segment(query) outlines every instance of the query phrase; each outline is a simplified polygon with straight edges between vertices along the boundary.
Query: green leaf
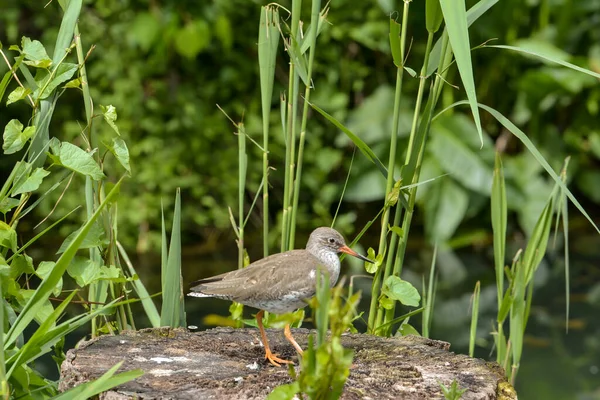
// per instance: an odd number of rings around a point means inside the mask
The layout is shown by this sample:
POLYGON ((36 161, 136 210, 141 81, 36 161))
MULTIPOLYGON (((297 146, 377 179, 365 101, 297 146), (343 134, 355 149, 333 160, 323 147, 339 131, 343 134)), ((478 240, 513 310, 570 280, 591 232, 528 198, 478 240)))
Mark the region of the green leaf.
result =
POLYGON ((464 0, 439 0, 445 20, 446 27, 461 79, 463 83, 482 146, 483 148, 483 133, 480 120, 479 111, 475 89, 470 51, 470 45, 468 31, 468 23, 464 0))
POLYGON ((36 272, 33 267, 33 263, 32 258, 26 255, 18 254, 13 259, 10 265, 10 278, 16 278, 23 274, 32 274, 36 272))
MULTIPOLYGON (((54 289, 64 273, 90 229, 103 211, 106 205, 111 202, 117 193, 123 178, 121 178, 98 207, 94 213, 81 229, 78 235, 58 260, 51 273, 45 278, 42 281, 15 321, 11 326, 6 336, 5 343, 5 348, 10 347, 23 332, 33 319, 40 308, 47 300, 50 294, 54 289)), ((71 3, 76 1, 71 0, 71 3)))
MULTIPOLYGON (((43 279, 50 275, 55 265, 55 262, 47 261, 41 261, 35 273, 40 279, 43 279)), ((63 281, 62 277, 61 277, 54 288, 52 293, 56 296, 59 296, 62 290, 63 285, 63 281)))
POLYGON ((552 51, 549 49, 542 49, 542 52, 538 47, 526 48, 504 45, 489 45, 485 47, 490 47, 510 50, 526 54, 540 58, 543 60, 549 61, 569 68, 600 79, 600 74, 565 61, 560 58, 566 58, 566 54, 561 51, 552 51))
POLYGON ((439 242, 443 243, 450 239, 463 219, 467 211, 469 203, 469 196, 466 190, 458 185, 452 180, 447 177, 428 190, 427 199, 425 203, 426 214, 425 215, 425 224, 428 235, 432 242, 439 242))
POLYGON ((81 85, 81 79, 77 78, 69 81, 62 87, 65 88, 79 88, 81 85))
POLYGON ((117 113, 116 109, 113 105, 105 106, 100 105, 104 119, 111 128, 120 136, 120 133, 118 128, 116 124, 117 117, 117 113))
POLYGON ((15 230, 10 226, 4 222, 0 220, 0 246, 11 249, 15 253, 17 250, 17 235, 15 230))
POLYGON ((127 172, 131 173, 130 158, 129 151, 125 142, 125 141, 118 137, 112 139, 112 145, 106 145, 106 146, 124 168, 127 172))
POLYGON ((378 167, 383 176, 387 179, 387 169, 374 153, 359 137, 354 134, 332 116, 327 113, 323 110, 314 104, 309 103, 311 107, 322 115, 332 123, 346 134, 366 157, 378 167))
POLYGON ((496 280, 498 309, 501 310, 502 295, 504 291, 504 276, 505 254, 506 242, 507 220, 507 207, 506 192, 503 168, 500 153, 496 153, 495 163, 491 195, 491 214, 493 237, 494 261, 496 280))
POLYGON ((438 31, 440 26, 443 19, 443 16, 440 5, 440 0, 426 0, 426 28, 429 33, 434 33, 438 31))
POLYGON ((18 119, 12 119, 5 127, 3 135, 3 149, 5 154, 12 154, 22 149, 30 138, 35 134, 35 126, 30 126, 24 129, 23 130, 23 125, 18 119))
POLYGON ((182 290, 183 286, 182 282, 181 267, 181 205, 180 190, 178 187, 176 194, 172 229, 171 234, 171 240, 166 263, 163 267, 167 270, 162 272, 165 279, 162 296, 163 300, 161 312, 161 326, 182 327, 186 327, 186 318, 184 306, 184 298, 182 290))
POLYGON ((421 336, 420 334, 414 327, 407 323, 405 323, 400 326, 398 333, 404 336, 410 335, 421 336))
MULTIPOLYGON (((54 308, 51 303, 47 298, 45 301, 41 303, 37 309, 33 318, 38 324, 42 323, 51 315, 54 310, 54 308)), ((22 297, 16 299, 22 307, 26 305, 29 300, 34 296, 35 290, 29 289, 21 289, 20 293, 22 297)))
POLYGON ((101 273, 100 266, 97 262, 88 258, 79 257, 75 257, 72 261, 67 268, 67 272, 76 282, 79 287, 84 287, 95 281, 99 278, 101 273))
POLYGON ((402 59, 401 46, 400 35, 400 31, 401 25, 393 19, 390 18, 390 31, 389 35, 390 41, 390 46, 394 64, 399 68, 403 68, 404 60, 402 59))
MULTIPOLYGON (((98 224, 93 224, 85 238, 81 242, 78 249, 87 249, 96 247, 100 247, 108 244, 105 231, 101 224, 97 223, 98 224)), ((63 253, 72 243, 79 234, 79 229, 69 235, 64 241, 57 252, 57 254, 63 253)))
POLYGON ((193 59, 210 44, 211 38, 211 33, 209 25, 203 20, 196 20, 186 24, 183 28, 179 29, 175 34, 175 40, 174 42, 176 51, 181 55, 189 59, 193 59))
POLYGON ((399 301, 403 304, 409 306, 418 307, 420 300, 420 296, 416 288, 408 282, 396 276, 392 275, 386 279, 382 288, 382 293, 393 300, 399 301))
POLYGON ((61 142, 58 154, 55 153, 59 160, 61 165, 76 172, 90 177, 95 180, 99 180, 103 178, 104 174, 97 163, 94 159, 91 153, 85 151, 77 146, 67 142, 61 142))
MULTIPOLYGON (((481 0, 467 11, 467 23, 469 27, 486 12, 500 0, 481 0)), ((437 68, 440 62, 443 41, 446 40, 447 33, 445 30, 443 36, 439 39, 436 42, 430 54, 426 77, 430 76, 437 68)))
POLYGON ((5 214, 20 204, 20 200, 8 197, 4 197, 0 202, 0 212, 4 214, 5 214))
POLYGON ((45 170, 42 168, 36 168, 30 176, 23 182, 18 186, 14 187, 11 193, 12 196, 15 196, 19 194, 33 192, 39 188, 44 178, 50 174, 50 172, 45 170))
POLYGON ((38 68, 48 68, 52 64, 52 60, 49 57, 42 43, 36 40, 31 41, 31 39, 27 37, 22 37, 22 52, 25 56, 25 64, 38 68))
POLYGON ((45 72, 42 74, 36 75, 36 79, 38 86, 33 95, 37 99, 44 99, 51 95, 54 90, 61 84, 70 80, 78 69, 78 65, 71 63, 61 63, 56 70, 49 73, 45 72))
POLYGON ((377 272, 383 261, 383 254, 375 255, 375 251, 373 248, 369 248, 368 251, 368 258, 375 261, 374 263, 364 263, 366 272, 370 274, 373 274, 377 272))
POLYGON ((6 104, 7 106, 11 104, 24 99, 31 93, 32 93, 30 89, 19 86, 9 94, 7 100, 6 104))
POLYGON ((268 396, 265 400, 291 400, 297 397, 297 395, 300 391, 298 380, 290 384, 281 385, 275 388, 268 396))

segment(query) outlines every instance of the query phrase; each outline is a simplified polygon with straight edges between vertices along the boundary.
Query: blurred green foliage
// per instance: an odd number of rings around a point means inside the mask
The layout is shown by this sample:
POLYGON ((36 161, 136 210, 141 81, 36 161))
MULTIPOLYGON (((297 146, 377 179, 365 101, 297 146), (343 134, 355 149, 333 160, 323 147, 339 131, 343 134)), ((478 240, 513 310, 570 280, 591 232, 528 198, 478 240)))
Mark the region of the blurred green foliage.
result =
MULTIPOLYGON (((217 103, 236 120, 244 121, 248 135, 258 139, 261 132, 256 36, 259 6, 265 2, 238 0, 201 2, 185 1, 154 2, 105 0, 84 2, 80 20, 84 48, 94 47, 87 58, 89 85, 96 104, 112 104, 117 108, 119 129, 129 145, 134 178, 123 189, 120 230, 141 251, 158 248, 160 216, 157 212, 161 197, 170 209, 175 187, 182 187, 183 237, 189 241, 206 237, 212 228, 229 230, 228 206, 236 205, 237 140, 233 126, 217 108, 217 103)), ((473 51, 475 77, 479 100, 508 116, 530 136, 538 148, 558 171, 566 155, 572 155, 569 178, 588 201, 600 203, 600 185, 592 184, 600 179, 600 132, 596 123, 600 106, 600 89, 594 78, 502 50, 483 48, 473 51)), ((509 206, 517 213, 519 227, 529 233, 553 185, 532 157, 488 115, 482 114, 485 132, 483 150, 467 108, 447 113, 434 122, 421 179, 450 174, 419 189, 426 233, 430 240, 449 241, 464 221, 487 218, 494 145, 508 153, 505 162, 509 206)), ((399 7, 395 1, 357 2, 339 0, 331 2, 330 23, 321 33, 315 62, 313 102, 347 125, 382 158, 388 152, 393 100, 392 82, 395 73, 389 51, 387 15, 399 7)), ((495 43, 514 44, 552 52, 563 59, 596 71, 600 70, 600 29, 594 22, 600 14, 600 1, 505 0, 470 27, 473 46, 495 38, 495 43)), ((300 229, 327 223, 337 203, 352 154, 351 143, 324 119, 315 115, 309 122, 299 216, 300 229)), ((1 43, 18 43, 22 34, 52 44, 57 31, 58 7, 51 4, 44 11, 39 1, 4 1, 0 18, 1 43)), ((352 203, 381 201, 386 184, 369 162, 358 155, 354 163, 345 200, 352 203)), ((271 149, 271 210, 280 210, 284 152, 278 101, 275 95, 272 114, 273 142, 271 149)), ((73 108, 63 107, 55 113, 51 127, 66 140, 77 140, 84 121, 81 101, 72 101, 73 108), (72 123, 72 115, 80 115, 81 124, 72 123)), ((406 64, 417 71, 426 35, 423 1, 413 3, 409 36, 414 38, 406 64)), ((405 147, 410 122, 417 80, 410 78, 405 85, 399 149, 405 147)), ((260 149, 250 144, 247 183, 248 200, 252 198, 260 182, 260 149)), ((356 217, 354 207, 343 207, 344 215, 338 221, 340 230, 348 232, 356 217)), ((448 85, 441 98, 444 107, 465 96, 448 85)), ((274 93, 284 93, 288 73, 278 65, 274 93)), ((0 117, 2 123, 26 113, 25 106, 16 104, 0 117)), ((71 190, 60 205, 68 210, 82 201, 71 190)), ((110 126, 96 126, 100 138, 110 135, 110 126)), ((257 212, 248 221, 257 229, 262 220, 257 212)), ((449 84, 460 82, 455 71, 450 71, 449 84)))

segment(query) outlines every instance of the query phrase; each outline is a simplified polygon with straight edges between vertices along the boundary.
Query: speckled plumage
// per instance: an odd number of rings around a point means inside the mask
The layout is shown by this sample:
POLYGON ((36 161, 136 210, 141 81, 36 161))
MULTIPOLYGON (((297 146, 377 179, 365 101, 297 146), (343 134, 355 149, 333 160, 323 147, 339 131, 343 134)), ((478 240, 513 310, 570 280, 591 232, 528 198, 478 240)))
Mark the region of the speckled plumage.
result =
POLYGON ((316 288, 316 271, 324 269, 329 273, 331 287, 338 281, 340 270, 340 262, 337 254, 345 245, 343 237, 332 228, 322 227, 313 231, 304 250, 293 250, 269 256, 252 263, 245 268, 233 271, 198 281, 195 286, 190 289, 190 296, 203 297, 213 297, 236 301, 245 305, 279 314, 290 312, 302 307, 306 306, 306 300, 314 296, 316 288))
MULTIPOLYGON (((266 334, 262 322, 263 310, 277 314, 290 312, 307 305, 306 300, 314 296, 316 289, 317 274, 327 270, 331 287, 337 282, 340 271, 340 264, 338 253, 343 252, 369 262, 370 260, 347 247, 343 238, 336 230, 326 227, 321 227, 312 231, 305 250, 293 250, 269 256, 259 260, 244 268, 197 281, 188 295, 198 297, 212 297, 235 301, 261 310, 255 315, 265 350, 265 358, 274 365, 279 367, 281 363, 291 363, 291 361, 282 359, 271 352, 266 334)), ((284 330, 284 334, 300 355, 303 351, 292 337, 289 323, 284 330)))

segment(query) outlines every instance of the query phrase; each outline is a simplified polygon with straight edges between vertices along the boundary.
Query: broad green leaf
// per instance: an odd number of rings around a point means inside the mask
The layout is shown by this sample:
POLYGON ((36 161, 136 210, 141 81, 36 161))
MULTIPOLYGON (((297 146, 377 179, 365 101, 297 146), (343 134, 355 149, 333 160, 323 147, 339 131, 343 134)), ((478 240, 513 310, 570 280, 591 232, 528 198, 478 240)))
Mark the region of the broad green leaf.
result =
POLYGON ((281 385, 272 390, 270 394, 267 396, 266 400, 291 400, 298 397, 296 396, 300 392, 299 381, 295 381, 290 384, 281 385))
POLYGON ((19 86, 9 94, 7 100, 6 104, 7 106, 11 104, 24 99, 31 93, 32 93, 30 89, 19 86))
POLYGON ((84 287, 97 280, 100 276, 101 272, 100 268, 101 266, 93 260, 87 258, 79 257, 75 257, 72 261, 67 268, 67 272, 76 282, 79 287, 84 287))
POLYGON ((28 178, 18 186, 14 187, 11 193, 12 197, 23 193, 27 193, 36 191, 40 186, 44 178, 50 174, 50 172, 45 170, 42 168, 36 168, 28 178))
POLYGON ((95 180, 103 179, 104 175, 100 167, 94 159, 91 153, 85 151, 77 146, 67 142, 61 142, 59 153, 55 154, 59 159, 61 164, 65 167, 74 171, 90 177, 95 180))
POLYGON ((478 152, 467 146, 462 138, 456 136, 455 132, 447 127, 442 123, 436 123, 432 128, 432 134, 428 147, 429 151, 433 154, 443 170, 466 187, 484 195, 489 193, 490 182, 492 181, 492 168, 485 163, 481 157, 482 153, 478 152))
POLYGON ((112 105, 104 106, 100 105, 104 119, 111 128, 120 136, 120 134, 117 124, 116 126, 117 114, 116 108, 112 105))
POLYGON ((25 56, 25 64, 38 68, 48 68, 52 64, 52 60, 49 57, 42 43, 36 40, 32 40, 27 37, 22 37, 22 52, 25 56))
MULTIPOLYGON (((38 267, 34 273, 41 279, 46 278, 52 271, 55 265, 55 262, 47 261, 41 261, 38 267)), ((54 288, 52 294, 56 296, 59 296, 62 290, 63 284, 63 280, 61 276, 54 288)))
MULTIPOLYGON (((97 223, 92 225, 88 232, 88 233, 79 246, 79 249, 87 249, 96 247, 100 247, 107 244, 106 233, 104 229, 101 224, 97 223)), ((78 237, 80 230, 77 230, 69 235, 64 241, 57 252, 57 254, 63 253, 71 245, 74 240, 78 237)))
POLYGON ((418 306, 421 298, 416 288, 408 282, 403 280, 397 276, 391 275, 385 281, 382 287, 382 293, 393 300, 399 301, 404 305, 416 307, 418 306))
POLYGON ((350 131, 336 119, 314 104, 310 103, 310 106, 322 115, 332 123, 346 134, 366 157, 378 167, 383 176, 387 179, 387 169, 370 148, 357 136, 350 131))
POLYGON ((81 79, 77 78, 69 81, 62 87, 65 88, 77 88, 81 87, 81 79))
POLYGON ((0 202, 0 212, 4 214, 5 214, 20 204, 20 200, 9 197, 4 197, 0 202))
POLYGON ((55 70, 49 73, 45 71, 43 73, 39 71, 37 76, 36 74, 36 80, 38 87, 33 94, 34 99, 45 99, 52 94, 57 87, 63 83, 69 81, 78 69, 78 65, 71 63, 61 63, 55 70))
POLYGON ((400 326, 398 333, 402 335, 403 336, 413 335, 417 336, 421 336, 419 332, 411 325, 407 323, 405 323, 400 326))
POLYGON ((33 266, 33 262, 32 258, 27 255, 18 254, 16 257, 14 257, 10 265, 10 278, 16 278, 23 274, 31 274, 35 273, 33 266))
POLYGON ((22 149, 30 138, 35 134, 35 126, 30 126, 24 129, 23 125, 18 119, 12 119, 5 127, 3 135, 3 149, 5 154, 12 154, 22 149))
POLYGON ((10 226, 4 222, 0 220, 0 246, 11 249, 15 253, 17 250, 17 235, 15 230, 10 226))
POLYGON ((464 0, 439 0, 442 10, 451 46, 469 103, 482 146, 483 148, 483 133, 480 120, 479 111, 475 89, 470 51, 470 45, 468 31, 468 23, 464 0))
POLYGON ((125 141, 118 137, 114 137, 112 141, 112 145, 108 145, 106 146, 119 162, 123 166, 127 172, 131 173, 130 158, 129 151, 125 142, 125 141))
MULTIPOLYGON (((39 304, 35 311, 35 315, 32 318, 39 324, 43 323, 50 315, 54 310, 51 302, 47 299, 40 304, 39 304)), ((28 289, 23 289, 20 291, 21 297, 17 299, 20 306, 24 307, 27 303, 33 296, 36 290, 28 289)))
POLYGON ((450 239, 464 218, 468 208, 469 200, 469 196, 466 190, 455 183, 453 180, 447 177, 428 190, 428 199, 425 205, 426 212, 425 217, 426 228, 428 235, 432 242, 439 242, 443 243, 450 239))
POLYGON ((375 261, 375 263, 367 263, 369 262, 364 263, 366 272, 370 274, 373 274, 377 272, 383 261, 383 254, 380 254, 376 256, 375 251, 373 248, 369 248, 368 251, 368 258, 375 261))

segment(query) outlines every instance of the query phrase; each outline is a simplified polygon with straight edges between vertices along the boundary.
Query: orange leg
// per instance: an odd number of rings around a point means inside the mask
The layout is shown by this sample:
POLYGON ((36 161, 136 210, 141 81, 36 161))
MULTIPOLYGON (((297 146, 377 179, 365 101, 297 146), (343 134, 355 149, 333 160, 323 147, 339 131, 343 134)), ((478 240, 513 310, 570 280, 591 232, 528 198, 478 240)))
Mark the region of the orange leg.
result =
POLYGON ((269 362, 275 366, 279 367, 281 363, 286 364, 291 364, 293 361, 284 360, 280 358, 275 354, 271 352, 265 330, 262 323, 262 319, 264 314, 264 310, 260 310, 256 315, 256 318, 265 350, 265 358, 269 360, 269 362))
POLYGON ((293 346, 300 355, 303 355, 303 351, 302 349, 292 336, 289 323, 288 325, 287 323, 284 329, 284 334, 287 339, 293 346))

